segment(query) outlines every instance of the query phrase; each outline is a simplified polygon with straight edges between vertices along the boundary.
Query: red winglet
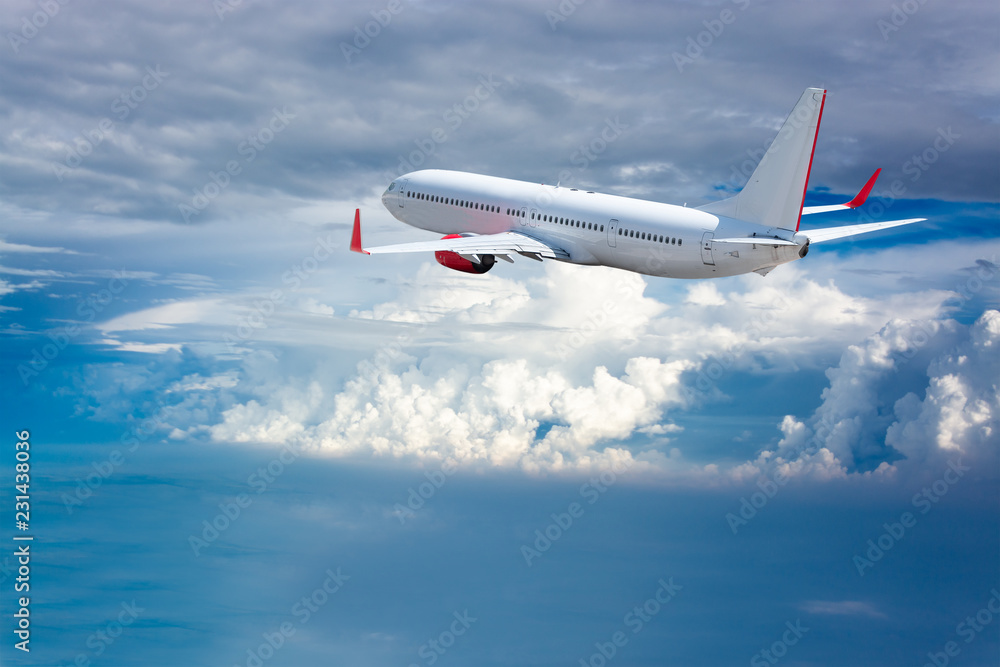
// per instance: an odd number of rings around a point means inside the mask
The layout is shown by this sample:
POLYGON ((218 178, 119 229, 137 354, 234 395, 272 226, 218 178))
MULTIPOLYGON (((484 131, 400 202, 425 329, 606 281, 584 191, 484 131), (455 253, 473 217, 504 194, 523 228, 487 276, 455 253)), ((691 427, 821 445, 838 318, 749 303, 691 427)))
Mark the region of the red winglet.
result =
POLYGON ((870 193, 882 169, 878 168, 862 189, 851 201, 846 203, 845 206, 854 209, 864 204, 870 193))
POLYGON ((369 255, 370 253, 362 248, 360 222, 360 209, 356 209, 350 249, 353 252, 369 255))

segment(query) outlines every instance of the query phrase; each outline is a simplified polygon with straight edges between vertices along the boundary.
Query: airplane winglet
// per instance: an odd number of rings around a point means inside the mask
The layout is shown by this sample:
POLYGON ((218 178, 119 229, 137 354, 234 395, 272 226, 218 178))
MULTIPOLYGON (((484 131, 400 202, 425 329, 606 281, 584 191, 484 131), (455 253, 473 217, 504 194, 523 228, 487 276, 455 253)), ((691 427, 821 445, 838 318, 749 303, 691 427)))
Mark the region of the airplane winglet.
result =
POLYGON ((367 251, 362 248, 360 221, 360 209, 356 209, 351 242, 350 249, 353 252, 369 255, 371 254, 367 251))
POLYGON ((846 203, 845 206, 852 209, 859 207, 864 204, 873 188, 876 181, 881 172, 881 168, 878 168, 862 189, 851 201, 846 203))
POLYGON ((851 200, 843 204, 803 207, 802 215, 823 213, 848 209, 856 209, 864 204, 873 188, 877 179, 881 171, 879 167, 869 179, 857 195, 851 200))

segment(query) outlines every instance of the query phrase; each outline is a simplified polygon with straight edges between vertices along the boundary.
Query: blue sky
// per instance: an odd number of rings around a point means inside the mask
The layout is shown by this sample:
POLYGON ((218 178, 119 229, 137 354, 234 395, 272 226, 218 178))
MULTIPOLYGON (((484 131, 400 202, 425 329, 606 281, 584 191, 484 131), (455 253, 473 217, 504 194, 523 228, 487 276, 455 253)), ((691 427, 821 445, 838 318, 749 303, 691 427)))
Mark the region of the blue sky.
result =
MULTIPOLYGON (((999 587, 1000 273, 997 11, 980 3, 697 3, 282 3, 221 1, 178 5, 110 1, 97 8, 12 2, 0 9, 7 51, 0 67, 0 283, 4 424, 32 434, 32 652, 15 651, 9 631, 0 647, 3 665, 539 665, 924 664, 945 650, 955 665, 994 665, 1000 640, 999 587), (862 211, 806 219, 804 227, 921 216, 927 223, 814 247, 807 258, 769 273, 701 282, 647 278, 607 269, 519 261, 478 277, 449 271, 424 256, 362 257, 346 251, 353 211, 360 206, 370 244, 427 238, 395 221, 378 201, 388 182, 411 165, 464 170, 696 206, 736 190, 805 87, 829 89, 806 204, 840 203, 881 166, 880 182, 862 211), (610 122, 625 128, 599 155, 580 152, 610 122)), ((0 559, 5 628, 15 605, 9 548, 0 559)), ((2 469, 13 476, 13 444, 2 469)))

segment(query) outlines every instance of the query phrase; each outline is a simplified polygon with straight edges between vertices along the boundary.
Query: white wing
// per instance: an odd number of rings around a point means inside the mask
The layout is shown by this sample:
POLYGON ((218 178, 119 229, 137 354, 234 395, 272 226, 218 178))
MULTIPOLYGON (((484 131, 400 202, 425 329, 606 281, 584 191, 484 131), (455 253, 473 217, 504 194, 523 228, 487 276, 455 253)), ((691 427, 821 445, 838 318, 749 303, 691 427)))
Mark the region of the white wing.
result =
POLYGON ((363 249, 369 254, 448 251, 464 256, 483 255, 500 255, 507 256, 514 254, 542 257, 553 259, 558 258, 569 259, 569 254, 561 249, 516 232, 506 232, 498 234, 480 235, 451 238, 444 238, 433 241, 419 242, 374 247, 363 249))
POLYGON ((571 256, 563 249, 517 232, 505 232, 497 234, 447 237, 431 241, 417 242, 365 248, 362 247, 360 235, 360 215, 358 210, 356 214, 350 250, 366 254, 372 254, 446 251, 453 252, 469 259, 473 259, 481 255, 494 255, 511 262, 510 255, 519 254, 539 261, 543 258, 556 259, 567 259, 571 256))

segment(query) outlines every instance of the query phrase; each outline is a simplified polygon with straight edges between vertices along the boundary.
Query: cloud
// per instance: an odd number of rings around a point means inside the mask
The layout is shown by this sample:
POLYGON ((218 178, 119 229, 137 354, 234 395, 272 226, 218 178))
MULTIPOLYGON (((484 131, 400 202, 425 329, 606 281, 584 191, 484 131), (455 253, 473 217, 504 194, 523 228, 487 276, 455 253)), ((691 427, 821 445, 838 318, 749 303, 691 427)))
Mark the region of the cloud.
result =
MULTIPOLYGON (((83 217, 104 234, 122 224, 138 228, 152 220, 184 224, 179 206, 207 193, 213 195, 193 220, 286 220, 289 210, 313 210, 335 200, 362 200, 384 187, 387 175, 417 151, 420 166, 457 168, 537 181, 600 185, 602 189, 680 203, 705 201, 747 177, 741 163, 767 142, 804 87, 824 83, 831 91, 814 167, 814 185, 852 193, 875 166, 885 166, 884 188, 898 179, 910 197, 995 201, 994 156, 995 60, 989 46, 995 10, 976 2, 921 5, 920 16, 887 38, 877 28, 891 8, 856 0, 850 3, 850 26, 813 7, 780 12, 753 2, 685 68, 676 63, 720 9, 707 3, 590 3, 553 28, 539 4, 523 1, 487 5, 404 2, 401 14, 350 63, 340 49, 372 15, 336 4, 307 2, 293 10, 273 2, 238 8, 221 22, 211 7, 150 8, 135 1, 108 3, 97 18, 73 11, 62 12, 0 68, 9 129, 0 136, 0 191, 17 219, 83 217), (628 130, 584 168, 572 157, 616 117, 628 130), (276 107, 294 115, 286 129, 249 157, 239 147, 266 127, 276 107), (914 163, 948 127, 957 139, 923 168, 914 163), (486 77, 497 84, 472 110, 461 107, 486 77), (213 178, 233 159, 241 169, 216 193, 213 178), (437 127, 448 137, 419 152, 437 127), (567 58, 567 44, 577 40, 588 48, 567 58), (794 36, 815 35, 807 46, 794 36)), ((6 25, 17 26, 35 10, 30 3, 7 3, 0 11, 6 25)))
POLYGON ((968 331, 968 338, 933 361, 928 370, 929 382, 922 399, 915 393, 908 393, 895 404, 894 411, 897 420, 886 432, 886 444, 897 449, 913 461, 937 463, 949 457, 965 457, 968 461, 985 462, 1000 440, 1000 389, 996 380, 1000 375, 1000 312, 992 310, 983 314, 968 331))
POLYGON ((839 365, 827 372, 831 384, 823 391, 821 404, 804 423, 788 415, 782 424, 783 438, 768 456, 775 456, 769 464, 787 467, 814 461, 817 456, 823 456, 828 474, 870 470, 881 472, 894 467, 936 470, 948 459, 960 459, 974 463, 984 463, 982 474, 989 475, 996 449, 1000 416, 1000 393, 995 379, 1000 375, 1000 359, 996 353, 1000 340, 1000 312, 990 309, 968 328, 954 321, 892 321, 860 345, 852 345, 843 354, 839 365), (914 383, 900 380, 909 372, 924 376, 917 391, 907 391, 914 383))
POLYGON ((815 600, 803 603, 800 608, 808 613, 819 615, 854 616, 861 616, 884 619, 888 617, 869 602, 851 600, 837 601, 829 601, 815 600))
POLYGON ((125 331, 141 331, 151 329, 162 329, 171 328, 181 324, 189 324, 204 321, 209 314, 216 312, 220 302, 215 299, 194 299, 196 300, 179 301, 154 307, 113 318, 97 325, 99 330, 105 333, 109 333, 125 331))
POLYGON ((60 247, 37 246, 25 244, 12 243, 0 240, 0 253, 26 253, 30 254, 47 253, 72 254, 76 254, 75 251, 60 247))
POLYGON ((787 271, 783 280, 731 281, 725 291, 695 283, 683 289, 689 296, 671 307, 645 295, 647 284, 641 277, 619 272, 550 263, 541 275, 523 282, 505 278, 451 277, 428 264, 401 286, 397 298, 353 314, 351 319, 393 322, 405 327, 399 337, 375 349, 343 383, 325 377, 327 370, 286 378, 277 357, 257 357, 252 383, 244 376, 234 390, 255 396, 229 406, 207 430, 219 442, 289 442, 320 455, 355 456, 428 461, 454 460, 466 465, 512 467, 535 473, 601 468, 623 460, 674 478, 740 480, 779 465, 787 475, 836 480, 852 474, 890 475, 903 451, 885 443, 894 415, 878 410, 887 394, 897 401, 909 387, 924 387, 918 372, 889 377, 900 362, 909 362, 916 340, 922 345, 911 369, 926 368, 967 331, 955 321, 938 319, 950 294, 934 290, 872 298, 847 295, 831 284, 821 286, 799 271, 787 271), (710 468, 672 453, 697 453, 674 420, 688 411, 726 399, 720 386, 725 375, 792 372, 840 349, 845 337, 861 338, 876 330, 863 344, 850 346, 827 372, 829 384, 813 417, 804 423, 789 415, 777 425, 784 437, 747 462, 709 461, 710 468), (447 332, 447 348, 428 344, 447 332), (724 311, 705 307, 706 300, 726 305, 724 311), (816 432, 823 436, 818 446, 808 446, 816 432), (891 311, 912 318, 887 320, 891 311))

